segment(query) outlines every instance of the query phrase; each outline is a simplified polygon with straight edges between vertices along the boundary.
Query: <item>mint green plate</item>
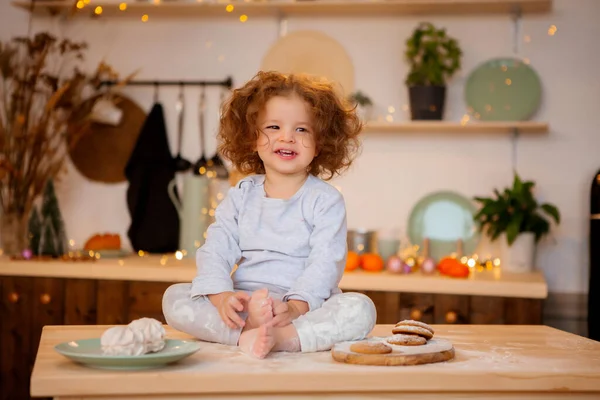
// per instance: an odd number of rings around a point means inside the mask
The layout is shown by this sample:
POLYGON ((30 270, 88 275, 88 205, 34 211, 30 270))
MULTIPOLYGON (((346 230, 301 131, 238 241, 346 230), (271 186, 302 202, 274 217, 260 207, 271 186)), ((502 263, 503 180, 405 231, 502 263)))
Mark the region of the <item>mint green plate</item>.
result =
POLYGON ((521 60, 514 58, 497 58, 488 61, 477 67, 468 77, 465 89, 466 102, 476 119, 478 114, 479 120, 498 121, 519 121, 529 119, 537 110, 540 104, 542 91, 539 77, 535 71, 521 60))
POLYGON ((138 356, 121 356, 103 355, 99 338, 93 338, 66 342, 56 345, 55 350, 59 353, 75 362, 96 368, 125 370, 146 369, 160 367, 183 359, 197 352, 200 348, 199 342, 194 341, 170 339, 165 339, 165 347, 161 351, 154 353, 150 353, 138 356))
POLYGON ((422 247, 424 238, 428 238, 430 243, 429 248, 429 255, 436 261, 457 251, 457 239, 463 239, 463 254, 468 255, 475 251, 480 239, 476 223, 473 218, 477 210, 474 203, 468 198, 454 192, 446 191, 432 193, 424 197, 415 205, 410 213, 407 232, 412 244, 422 247))

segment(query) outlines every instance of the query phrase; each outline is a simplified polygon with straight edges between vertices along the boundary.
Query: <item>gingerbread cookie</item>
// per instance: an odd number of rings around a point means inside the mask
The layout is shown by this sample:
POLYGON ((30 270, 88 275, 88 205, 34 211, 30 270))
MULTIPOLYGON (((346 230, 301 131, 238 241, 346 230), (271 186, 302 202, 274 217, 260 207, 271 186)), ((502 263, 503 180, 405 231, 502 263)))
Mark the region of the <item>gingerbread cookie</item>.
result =
POLYGON ((368 354, 388 354, 392 352, 392 348, 389 346, 381 342, 374 342, 363 341, 354 343, 350 346, 350 350, 357 353, 368 354))
POLYGON ((394 326, 406 325, 413 326, 417 326, 425 329, 429 331, 433 334, 435 333, 432 327, 425 323, 420 321, 412 320, 404 320, 399 322, 394 326))
POLYGON ((427 339, 423 337, 416 335, 397 334, 390 337, 385 340, 389 343, 394 345, 409 346, 414 346, 423 345, 427 343, 427 339))
POLYGON ((411 334, 420 336, 428 340, 432 338, 433 336, 432 332, 426 329, 419 326, 407 325, 396 325, 392 330, 392 334, 411 334))

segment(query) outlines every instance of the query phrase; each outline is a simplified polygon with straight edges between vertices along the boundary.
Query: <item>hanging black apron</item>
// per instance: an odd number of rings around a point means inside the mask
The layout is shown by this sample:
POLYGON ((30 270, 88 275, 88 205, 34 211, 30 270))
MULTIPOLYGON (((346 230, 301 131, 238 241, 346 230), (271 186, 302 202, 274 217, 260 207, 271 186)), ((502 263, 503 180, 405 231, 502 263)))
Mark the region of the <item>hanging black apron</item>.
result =
MULTIPOLYGON (((179 237, 179 217, 176 209, 168 195, 167 187, 170 181, 175 177, 176 169, 175 162, 169 149, 162 104, 155 103, 142 128, 131 156, 125 168, 125 175, 129 183, 127 194, 127 204, 131 219, 131 224, 128 230, 128 236, 135 252, 141 250, 151 253, 164 253, 173 252, 178 249, 179 237)), ((177 196, 177 187, 174 192, 177 196)))

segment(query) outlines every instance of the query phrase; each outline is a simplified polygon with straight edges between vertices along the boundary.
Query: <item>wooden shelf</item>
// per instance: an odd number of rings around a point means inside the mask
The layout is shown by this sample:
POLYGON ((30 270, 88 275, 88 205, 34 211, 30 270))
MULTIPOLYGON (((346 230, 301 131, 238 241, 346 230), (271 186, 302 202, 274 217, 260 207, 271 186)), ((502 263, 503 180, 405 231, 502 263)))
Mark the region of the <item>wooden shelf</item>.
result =
POLYGON ((542 134, 547 133, 549 128, 548 123, 542 122, 528 121, 502 122, 504 121, 462 123, 453 121, 411 121, 396 123, 374 122, 367 123, 363 131, 366 133, 471 133, 512 133, 517 129, 519 133, 532 134, 542 134))
MULTIPOLYGON (((300 16, 386 16, 436 14, 506 14, 517 10, 524 14, 551 12, 552 0, 358 0, 354 1, 342 0, 297 0, 257 1, 223 0, 196 2, 188 0, 155 4, 151 2, 135 2, 131 0, 125 0, 128 9, 120 12, 118 2, 94 1, 80 10, 73 6, 74 0, 40 0, 35 2, 33 13, 43 15, 70 14, 74 16, 94 16, 94 7, 101 6, 103 10, 100 17, 120 17, 139 18, 144 14, 149 14, 150 20, 154 17, 226 17, 237 18, 242 14, 252 16, 275 16, 279 15, 300 16), (230 13, 225 10, 226 4, 234 4, 234 10, 230 13)), ((14 6, 30 10, 30 1, 12 1, 14 6)))
MULTIPOLYGON (((547 295, 547 285, 542 273, 538 271, 529 273, 517 274, 496 270, 492 271, 475 272, 467 279, 451 278, 439 275, 430 276, 418 273, 407 275, 392 274, 387 272, 373 273, 358 271, 348 272, 343 275, 339 288, 346 290, 422 293, 493 296, 544 299, 547 295)), ((11 261, 5 257, 0 257, 0 276, 18 276, 108 280, 142 280, 148 282, 191 282, 197 272, 194 257, 178 260, 173 257, 150 256, 140 257, 134 255, 120 259, 101 259, 95 262, 41 261, 11 261)))

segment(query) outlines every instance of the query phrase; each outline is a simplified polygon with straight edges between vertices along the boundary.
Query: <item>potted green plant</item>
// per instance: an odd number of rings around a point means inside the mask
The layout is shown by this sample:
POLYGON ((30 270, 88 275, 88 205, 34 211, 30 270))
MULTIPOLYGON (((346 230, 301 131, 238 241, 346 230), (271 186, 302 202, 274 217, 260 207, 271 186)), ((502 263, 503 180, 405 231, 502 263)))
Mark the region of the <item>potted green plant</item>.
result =
POLYGON ((365 122, 369 121, 372 117, 373 104, 371 99, 365 94, 359 90, 354 92, 350 95, 348 99, 350 103, 354 104, 357 108, 357 112, 360 118, 365 122))
POLYGON ((515 173, 512 187, 504 189, 502 193, 496 189, 494 191, 495 197, 474 197, 475 201, 480 203, 481 207, 474 216, 481 232, 485 232, 492 241, 500 240, 501 263, 504 269, 513 272, 529 272, 534 265, 536 245, 541 238, 550 232, 550 218, 554 220, 556 224, 560 224, 560 214, 557 207, 549 203, 539 204, 533 194, 535 183, 531 181, 524 181, 515 173))
POLYGON ((411 113, 411 120, 441 120, 443 116, 446 94, 446 82, 460 68, 462 52, 456 40, 447 35, 445 28, 437 29, 432 23, 424 22, 416 27, 411 37, 407 39, 405 55, 406 59, 410 65, 410 70, 406 78, 405 82, 408 87, 411 113))

